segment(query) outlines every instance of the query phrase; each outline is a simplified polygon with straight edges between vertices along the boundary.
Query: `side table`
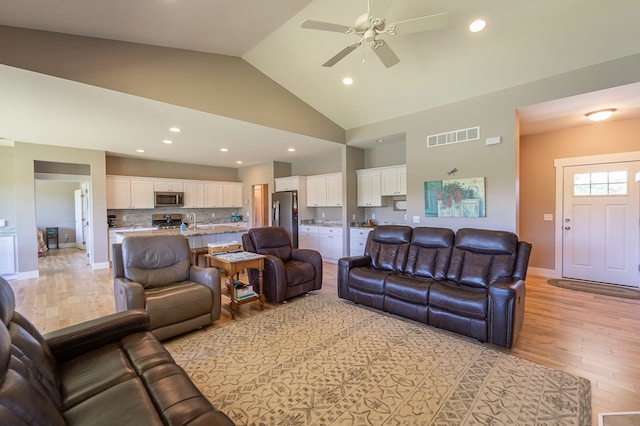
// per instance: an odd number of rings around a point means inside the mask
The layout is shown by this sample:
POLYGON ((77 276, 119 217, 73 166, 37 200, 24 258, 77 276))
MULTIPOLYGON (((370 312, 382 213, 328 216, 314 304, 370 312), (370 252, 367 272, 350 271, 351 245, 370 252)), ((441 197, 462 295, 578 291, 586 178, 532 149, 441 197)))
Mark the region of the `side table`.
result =
POLYGON ((205 254, 205 259, 207 267, 214 267, 225 270, 228 276, 234 277, 241 271, 248 268, 256 268, 259 272, 259 291, 257 295, 241 299, 237 299, 233 288, 228 289, 228 295, 231 299, 230 308, 232 319, 235 319, 236 311, 240 305, 254 301, 259 299, 260 309, 264 310, 263 278, 264 260, 267 256, 249 252, 237 252, 239 253, 216 254, 205 254))
POLYGON ((46 230, 46 244, 47 248, 51 248, 49 246, 49 240, 55 240, 56 248, 57 250, 59 247, 59 232, 58 234, 59 228, 57 227, 47 227, 46 230))

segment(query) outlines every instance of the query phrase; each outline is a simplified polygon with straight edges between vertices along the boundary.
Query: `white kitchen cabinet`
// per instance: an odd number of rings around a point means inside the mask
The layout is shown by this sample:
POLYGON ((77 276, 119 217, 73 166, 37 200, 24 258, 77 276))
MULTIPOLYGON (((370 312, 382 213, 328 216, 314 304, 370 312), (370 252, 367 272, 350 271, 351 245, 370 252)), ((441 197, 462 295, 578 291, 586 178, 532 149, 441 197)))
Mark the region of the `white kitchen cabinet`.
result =
POLYGON ((183 181, 176 180, 170 179, 154 179, 154 191, 163 192, 185 192, 185 185, 183 181))
POLYGON ((242 183, 234 183, 230 182, 228 183, 223 183, 223 207, 232 208, 240 208, 243 206, 242 193, 242 183))
POLYGON ((339 258, 343 257, 343 235, 341 227, 328 227, 320 226, 318 229, 318 249, 324 261, 336 264, 339 258))
POLYGON ((205 184, 198 182, 184 182, 183 189, 184 187, 184 208, 205 208, 205 184))
POLYGON ((350 228, 350 256, 361 256, 363 255, 369 233, 374 229, 372 228, 350 228))
POLYGON ((107 209, 121 209, 154 208, 154 183, 152 179, 108 176, 106 180, 107 188, 107 209))
POLYGON ((380 169, 362 169, 356 171, 357 175, 357 205, 360 207, 371 207, 382 206, 381 188, 380 169))
POLYGON ((332 173, 330 174, 307 176, 307 207, 338 207, 342 206, 342 173, 332 173))
POLYGON ((0 236, 0 253, 3 253, 0 257, 0 276, 8 275, 12 275, 16 273, 15 254, 15 239, 13 235, 7 236, 0 236))
POLYGON ((275 192, 288 191, 305 191, 306 194, 306 176, 288 176, 290 177, 275 178, 275 192))
POLYGON ((316 175, 314 176, 307 176, 306 182, 307 186, 307 196, 306 202, 308 207, 317 207, 326 206, 327 200, 327 193, 326 178, 322 175, 316 175))
POLYGON ((380 169, 381 183, 381 195, 383 196, 406 195, 406 165, 400 165, 380 169))
POLYGON ((326 175, 327 199, 327 206, 330 207, 342 207, 342 173, 334 173, 326 175))
POLYGON ((221 208, 224 206, 223 193, 223 186, 222 182, 207 182, 204 184, 205 202, 205 207, 210 208, 221 208))
POLYGON ((318 250, 318 226, 300 225, 298 228, 298 244, 299 248, 306 249, 318 250))

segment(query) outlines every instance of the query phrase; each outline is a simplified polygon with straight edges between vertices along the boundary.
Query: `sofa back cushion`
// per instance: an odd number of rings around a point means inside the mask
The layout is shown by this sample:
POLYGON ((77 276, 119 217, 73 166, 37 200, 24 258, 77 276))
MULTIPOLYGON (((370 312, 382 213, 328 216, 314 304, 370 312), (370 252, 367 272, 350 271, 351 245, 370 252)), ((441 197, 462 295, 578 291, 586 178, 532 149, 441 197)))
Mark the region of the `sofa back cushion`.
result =
POLYGON ((418 227, 413 229, 411 243, 405 268, 404 269, 405 273, 421 277, 429 278, 437 280, 445 280, 454 242, 454 233, 451 229, 441 228, 418 227))
POLYGON ((191 263, 188 239, 181 235, 155 235, 153 236, 136 236, 126 237, 122 243, 122 252, 124 275, 127 279, 141 283, 145 288, 156 287, 188 280, 191 263))
POLYGON ((2 319, 0 323, 0 424, 42 424, 61 425, 65 422, 60 414, 61 400, 59 392, 60 380, 56 362, 44 338, 26 318, 14 311, 15 299, 8 283, 0 276, 0 315, 2 319))
POLYGON ((378 225, 369 234, 365 248, 364 255, 371 257, 371 266, 376 269, 397 272, 402 272, 406 262, 411 240, 412 228, 407 226, 393 225, 378 225))
POLYGON ((248 235, 251 240, 253 249, 244 247, 246 249, 264 255, 272 255, 278 257, 285 263, 290 260, 292 251, 292 244, 288 233, 284 227, 263 227, 261 228, 253 228, 248 231, 248 235))
POLYGON ((480 288, 486 288, 501 277, 512 277, 517 254, 518 240, 517 236, 510 232, 463 228, 456 233, 454 246, 450 263, 447 274, 447 279, 463 285, 480 288))

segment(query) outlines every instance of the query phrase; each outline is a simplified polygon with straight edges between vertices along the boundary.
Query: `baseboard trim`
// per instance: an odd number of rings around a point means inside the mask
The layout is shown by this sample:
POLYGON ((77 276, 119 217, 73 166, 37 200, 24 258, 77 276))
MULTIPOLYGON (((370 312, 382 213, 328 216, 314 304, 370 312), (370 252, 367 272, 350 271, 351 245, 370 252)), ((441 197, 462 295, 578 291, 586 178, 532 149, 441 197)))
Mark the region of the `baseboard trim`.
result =
POLYGON ((99 262, 101 263, 96 263, 92 264, 92 270, 95 270, 108 269, 110 266, 109 262, 99 262))
POLYGON ((35 271, 19 272, 17 274, 17 280, 32 279, 39 278, 39 271, 37 270, 33 270, 35 271))
POLYGON ((542 268, 530 267, 528 269, 528 273, 531 275, 546 277, 551 278, 563 278, 560 276, 556 275, 556 271, 554 270, 542 268))

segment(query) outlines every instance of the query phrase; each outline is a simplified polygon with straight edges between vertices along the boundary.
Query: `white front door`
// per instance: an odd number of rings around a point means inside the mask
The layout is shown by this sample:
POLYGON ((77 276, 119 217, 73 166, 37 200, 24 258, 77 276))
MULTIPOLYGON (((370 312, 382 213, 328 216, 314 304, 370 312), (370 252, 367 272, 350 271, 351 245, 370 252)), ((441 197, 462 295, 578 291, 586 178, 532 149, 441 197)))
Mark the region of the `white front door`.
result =
POLYGON ((74 190, 75 212, 75 220, 76 242, 76 248, 84 250, 85 248, 85 218, 83 208, 83 195, 81 189, 74 190))
POLYGON ((638 183, 634 182, 635 173, 640 170, 640 162, 612 163, 564 167, 564 187, 562 227, 563 245, 563 277, 608 283, 635 287, 639 287, 639 246, 640 242, 639 217, 640 208, 638 183))

